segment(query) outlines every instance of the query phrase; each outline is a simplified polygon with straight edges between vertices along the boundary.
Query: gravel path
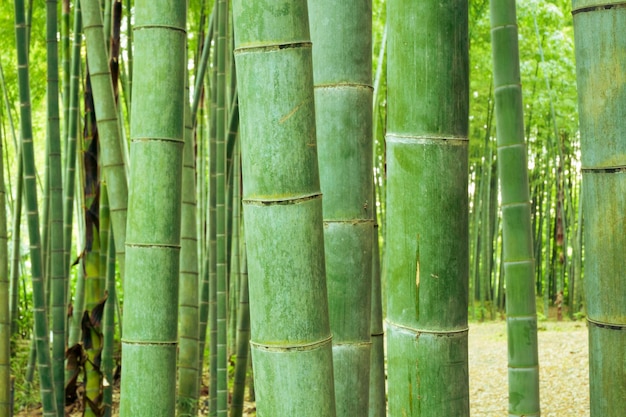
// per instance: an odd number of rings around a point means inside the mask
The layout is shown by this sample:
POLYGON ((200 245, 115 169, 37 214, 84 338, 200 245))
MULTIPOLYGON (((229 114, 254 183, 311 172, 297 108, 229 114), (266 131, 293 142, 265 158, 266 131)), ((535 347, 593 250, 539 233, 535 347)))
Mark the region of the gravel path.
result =
MULTIPOLYGON (((588 344, 586 322, 540 322, 538 335, 539 347, 541 417, 589 417, 588 370, 587 348, 588 344)), ((508 414, 507 352, 506 345, 506 326, 504 322, 470 323, 469 342, 470 405, 472 417, 502 417, 508 414)))

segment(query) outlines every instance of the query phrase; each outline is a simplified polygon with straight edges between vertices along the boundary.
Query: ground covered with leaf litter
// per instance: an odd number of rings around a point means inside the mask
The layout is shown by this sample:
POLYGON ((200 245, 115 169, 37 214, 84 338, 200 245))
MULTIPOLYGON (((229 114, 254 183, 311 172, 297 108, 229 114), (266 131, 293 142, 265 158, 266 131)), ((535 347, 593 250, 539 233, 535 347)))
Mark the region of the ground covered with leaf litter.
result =
MULTIPOLYGON (((539 322, 538 338, 539 342, 541 405, 542 417, 589 417, 589 412, 587 340, 587 329, 584 321, 574 322, 570 321, 556 322, 539 322)), ((470 324, 469 341, 470 406, 472 417, 500 417, 508 415, 506 326, 504 322, 489 322, 470 324)), ((36 408, 29 410, 23 410, 16 416, 23 417, 41 416, 41 408, 36 408)), ((255 416, 255 408, 253 403, 246 403, 244 416, 255 416)), ((79 407, 68 407, 68 416, 75 417, 83 415, 79 407)), ((206 396, 202 401, 200 415, 207 415, 205 404, 206 396)), ((113 415, 118 415, 116 406, 113 415)), ((116 391, 115 400, 120 398, 116 391)))

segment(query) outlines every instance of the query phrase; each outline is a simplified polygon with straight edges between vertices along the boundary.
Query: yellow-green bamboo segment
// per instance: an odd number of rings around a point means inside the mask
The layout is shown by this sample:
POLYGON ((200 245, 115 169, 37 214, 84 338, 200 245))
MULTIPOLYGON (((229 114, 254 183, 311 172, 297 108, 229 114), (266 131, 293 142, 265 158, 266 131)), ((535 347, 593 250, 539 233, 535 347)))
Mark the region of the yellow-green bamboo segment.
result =
POLYGON ((372 11, 371 1, 344 2, 314 0, 309 2, 311 34, 313 45, 313 61, 320 178, 323 204, 325 257, 331 331, 333 335, 333 366, 337 416, 364 416, 368 414, 369 380, 371 346, 370 337, 372 262, 372 245, 374 218, 372 160, 372 37, 371 33, 372 11))
MULTIPOLYGON (((62 133, 65 140, 67 141, 68 133, 70 98, 70 82, 71 77, 70 72, 70 27, 70 0, 61 0, 61 14, 60 23, 61 27, 60 34, 61 44, 60 48, 61 52, 62 82, 63 91, 62 89, 63 119, 64 127, 62 133)), ((65 141, 65 146, 68 144, 65 141)))
POLYGON ((60 417, 64 416, 64 404, 65 400, 64 383, 66 324, 67 311, 65 305, 65 277, 63 222, 63 197, 60 128, 59 99, 59 82, 57 28, 57 0, 46 0, 47 92, 48 143, 50 202, 50 269, 49 273, 51 292, 51 323, 50 327, 52 332, 52 369, 55 389, 54 393, 55 397, 57 414, 60 417))
POLYGON ((384 329, 381 287, 380 260, 380 251, 378 237, 378 225, 375 223, 373 234, 372 245, 373 243, 372 256, 371 311, 371 321, 370 325, 371 333, 371 341, 372 345, 371 349, 369 391, 369 417, 386 417, 386 385, 384 347, 384 329))
POLYGON ((372 130, 374 150, 373 154, 374 186, 374 193, 372 197, 372 203, 376 208, 372 244, 372 278, 371 301, 371 348, 369 408, 368 417, 385 417, 387 408, 384 342, 384 325, 383 320, 381 266, 381 251, 379 243, 379 235, 383 233, 383 228, 380 227, 379 221, 378 208, 382 206, 383 193, 382 184, 378 184, 378 180, 381 176, 382 146, 384 139, 378 134, 379 128, 377 121, 380 114, 380 108, 379 101, 381 85, 381 80, 384 75, 384 69, 386 51, 388 27, 386 23, 383 31, 374 79, 373 92, 373 122, 372 130), (380 159, 377 149, 381 146, 380 159))
POLYGON ((32 128, 32 119, 30 97, 27 30, 24 4, 23 0, 15 0, 15 23, 18 70, 20 112, 20 131, 24 169, 23 179, 24 183, 26 213, 28 222, 32 282, 33 292, 34 339, 36 346, 36 350, 40 384, 40 390, 44 417, 51 417, 56 416, 56 408, 52 375, 48 326, 46 313, 45 286, 43 276, 43 263, 38 208, 36 176, 32 128))
POLYGON ((115 310, 117 299, 115 278, 116 274, 114 238, 111 232, 110 217, 110 212, 108 204, 108 195, 105 182, 101 182, 100 226, 101 248, 100 268, 102 277, 104 277, 104 283, 103 288, 105 289, 106 299, 102 316, 101 330, 103 334, 101 355, 102 359, 100 368, 102 373, 102 392, 101 409, 103 412, 103 417, 110 417, 113 409, 113 390, 115 330, 115 310), (103 232, 106 228, 107 232, 103 232))
POLYGON ((216 416, 221 417, 226 417, 228 409, 227 332, 227 256, 226 219, 227 215, 226 202, 227 189, 226 164, 226 148, 225 143, 227 131, 226 124, 226 57, 227 45, 226 38, 228 17, 228 0, 217 0, 217 47, 215 52, 217 56, 217 69, 216 78, 217 84, 211 87, 217 89, 216 128, 216 154, 210 156, 216 160, 216 242, 217 246, 216 255, 216 275, 217 327, 217 365, 216 369, 211 368, 211 373, 215 372, 217 377, 217 401, 216 416))
POLYGON ((461 0, 442 2, 416 2, 389 0, 387 4, 388 38, 387 95, 388 99, 387 156, 386 245, 388 391, 389 415, 430 417, 469 416, 467 316, 469 253, 468 248, 468 100, 469 96, 468 61, 468 3, 461 0))
MULTIPOLYGON (((11 387, 10 344, 11 334, 11 323, 9 287, 8 260, 7 229, 6 197, 4 177, 4 158, 0 157, 0 415, 5 416, 12 416, 11 387)), ((2 134, 0 131, 0 155, 3 155, 3 141, 2 134)))
MULTIPOLYGON (((217 209, 217 134, 217 53, 213 53, 212 58, 213 64, 210 75, 210 82, 206 80, 210 87, 210 107, 209 138, 209 194, 207 210, 208 214, 208 280, 208 331, 203 332, 203 334, 209 333, 209 417, 217 417, 217 394, 218 386, 217 369, 218 365, 217 350, 218 337, 217 332, 217 237, 217 224, 218 220, 217 209)), ((214 7, 216 11, 218 3, 216 2, 214 7)))
POLYGON ((76 151, 78 130, 79 106, 79 83, 81 55, 82 29, 80 2, 77 2, 75 6, 73 34, 71 71, 69 91, 69 98, 64 99, 69 101, 67 112, 69 118, 66 122, 67 129, 66 134, 65 162, 63 184, 63 199, 64 231, 63 235, 64 251, 64 257, 63 264, 65 269, 66 285, 69 280, 72 235, 73 227, 74 200, 75 192, 76 164, 76 151))
POLYGON ((236 360, 233 385, 233 392, 230 410, 230 417, 241 417, 243 414, 246 373, 248 369, 249 358, 250 322, 247 264, 245 239, 241 243, 242 248, 241 253, 240 287, 237 329, 237 341, 236 360))
POLYGON ((179 345, 178 368, 178 416, 197 416, 200 374, 198 367, 199 363, 199 312, 198 245, 196 221, 196 193, 195 176, 196 176, 190 108, 188 102, 189 90, 187 84, 185 94, 186 94, 184 162, 182 184, 180 275, 179 296, 179 345))
POLYGON ((241 122, 243 196, 243 206, 248 264, 251 326, 251 345, 258 416, 335 417, 335 409, 331 338, 325 275, 322 206, 317 160, 313 83, 312 56, 306 0, 262 0, 253 2, 238 0, 233 2, 233 17, 235 33, 235 54, 241 122))
POLYGON ((186 60, 186 2, 174 2, 163 0, 137 0, 135 4, 134 49, 135 74, 132 93, 130 187, 126 249, 127 259, 124 286, 124 329, 122 337, 122 354, 124 361, 121 390, 120 417, 139 417, 174 416, 176 411, 176 371, 181 212, 181 197, 183 162, 186 60))
POLYGON ((626 122, 626 79, 623 72, 626 67, 626 3, 585 0, 575 0, 572 7, 574 28, 582 161, 585 269, 585 292, 587 299, 587 315, 589 334, 590 417, 617 417, 623 415, 626 396, 626 282, 624 278, 626 238, 626 122))
POLYGON ((537 322, 535 300, 534 260, 527 167, 527 155, 524 133, 522 98, 519 64, 518 37, 515 0, 491 0, 491 29, 494 75, 495 104, 498 156, 498 171, 500 182, 503 231, 503 260, 506 285, 506 300, 508 352, 509 416, 540 416, 539 387, 539 372, 537 338, 537 322))
POLYGON ((128 196, 128 185, 122 150, 123 143, 121 136, 117 107, 115 101, 104 33, 99 0, 81 0, 82 19, 87 51, 87 63, 91 78, 99 134, 102 147, 100 155, 103 178, 108 184, 112 226, 117 244, 116 248, 118 252, 116 256, 122 276, 124 276, 124 254, 126 231, 128 196))

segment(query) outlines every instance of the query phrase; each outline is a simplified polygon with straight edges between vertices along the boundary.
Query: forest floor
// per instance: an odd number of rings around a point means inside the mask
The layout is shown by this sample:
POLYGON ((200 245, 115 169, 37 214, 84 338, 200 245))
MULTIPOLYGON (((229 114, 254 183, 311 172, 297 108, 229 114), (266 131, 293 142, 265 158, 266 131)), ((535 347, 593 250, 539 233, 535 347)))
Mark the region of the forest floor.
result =
MULTIPOLYGON (((540 397, 542 417, 589 417, 589 408, 588 341, 586 321, 570 321, 564 318, 564 321, 541 321, 538 325, 538 343, 540 370, 540 397)), ((506 326, 504 322, 470 323, 469 345, 470 406, 472 417, 500 417, 508 415, 507 352, 506 341, 506 326)))
MULTIPOLYGON (((540 370, 541 411, 543 417, 589 417, 589 412, 587 338, 587 330, 585 321, 570 321, 566 319, 560 322, 554 321, 539 321, 538 331, 540 370)), ((508 415, 506 326, 503 321, 470 324, 469 347, 470 405, 472 417, 500 417, 508 415)), ((17 417, 33 417, 42 415, 40 407, 18 412, 17 417)), ((66 408, 67 416, 74 417, 83 415, 78 405, 66 408)), ((250 417, 255 415, 254 403, 246 403, 244 415, 250 417)), ((205 407, 201 405, 200 415, 207 415, 205 407)), ((114 401, 119 400, 119 391, 116 390, 114 401)), ((117 416, 117 404, 115 404, 113 416, 117 416)), ((200 405, 206 402, 204 397, 200 405)))

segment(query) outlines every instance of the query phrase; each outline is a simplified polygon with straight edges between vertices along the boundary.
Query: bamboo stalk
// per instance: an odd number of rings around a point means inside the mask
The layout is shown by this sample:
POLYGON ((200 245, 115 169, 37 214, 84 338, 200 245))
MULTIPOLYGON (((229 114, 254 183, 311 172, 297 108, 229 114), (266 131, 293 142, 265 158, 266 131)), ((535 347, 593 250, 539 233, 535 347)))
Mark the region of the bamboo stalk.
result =
POLYGON ((386 3, 389 28, 387 76, 388 80, 387 178, 386 223, 387 336, 389 413, 394 416, 469 416, 469 392, 467 347, 468 253, 468 128, 469 86, 468 4, 463 1, 421 3, 391 0, 386 3))
POLYGON ((537 338, 537 321, 535 301, 534 258, 531 223, 526 144, 524 138, 522 95, 520 78, 516 8, 515 0, 491 1, 491 30, 493 49, 494 81, 496 105, 496 123, 498 150, 498 169, 501 186, 501 196, 503 235, 503 257, 507 294, 506 310, 507 316, 509 395, 509 416, 540 415, 539 378, 539 368, 537 338))
POLYGON ((155 417, 176 415, 176 372, 178 304, 180 261, 181 198, 185 121, 186 33, 186 2, 173 3, 165 0, 137 0, 135 4, 134 44, 136 77, 133 84, 133 108, 131 122, 131 192, 129 197, 127 249, 128 259, 124 287, 124 331, 122 337, 122 355, 125 361, 122 370, 120 417, 155 417), (154 167, 159 167, 159 174, 155 176, 154 167), (159 89, 153 88, 156 83, 160 85, 159 89))
POLYGON ((332 350, 325 271, 321 197, 317 162, 312 63, 307 4, 306 0, 290 1, 263 0, 251 3, 239 0, 233 2, 236 47, 235 52, 241 121, 243 197, 243 207, 248 257, 251 330, 251 345, 257 404, 257 416, 335 416, 332 350))
POLYGON ((371 325, 372 258, 375 206, 372 202, 373 190, 372 165, 372 107, 373 97, 372 74, 372 42, 371 38, 372 6, 371 1, 343 2, 316 0, 309 3, 315 89, 316 123, 321 190, 323 194, 324 240, 330 322, 333 335, 333 364, 337 416, 365 416, 368 412, 369 384, 362 383, 369 380, 371 353, 371 325))
POLYGON ((22 145, 24 165, 24 186, 28 224, 31 255, 31 267, 33 291, 33 303, 35 326, 35 338, 40 381, 40 392, 43 408, 43 417, 49 417, 56 416, 56 409, 54 397, 54 384, 52 376, 46 308, 44 277, 43 272, 41 240, 38 210, 36 176, 35 170, 30 99, 27 28, 25 18, 24 0, 15 0, 15 25, 17 48, 18 74, 20 109, 20 132, 22 145))
POLYGON ((580 126, 582 174, 583 178, 584 254, 585 289, 589 335, 590 417, 616 417, 623 414, 624 394, 626 390, 626 368, 623 361, 626 356, 626 281, 623 277, 626 259, 623 255, 626 244, 626 140, 626 101, 623 92, 624 86, 623 69, 626 65, 625 34, 622 29, 626 24, 626 9, 622 4, 584 0, 577 0, 572 2, 580 126))

